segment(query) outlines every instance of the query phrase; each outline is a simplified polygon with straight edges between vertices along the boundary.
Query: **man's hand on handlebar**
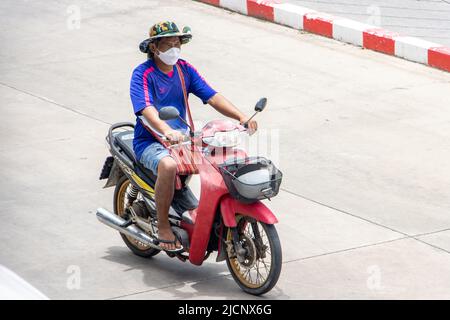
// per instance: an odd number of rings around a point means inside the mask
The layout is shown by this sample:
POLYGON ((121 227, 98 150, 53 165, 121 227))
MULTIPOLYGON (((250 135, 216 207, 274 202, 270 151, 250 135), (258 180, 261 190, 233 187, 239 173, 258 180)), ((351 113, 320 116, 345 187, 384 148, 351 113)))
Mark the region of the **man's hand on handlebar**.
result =
POLYGON ((248 117, 244 117, 240 119, 240 124, 242 125, 246 124, 246 128, 248 129, 250 135, 256 132, 258 127, 257 123, 256 121, 252 119, 249 122, 248 119, 248 117), (247 124, 247 120, 248 122, 247 124))
POLYGON ((176 144, 185 140, 185 136, 180 132, 176 130, 168 130, 168 131, 164 133, 164 135, 169 143, 173 145, 174 144, 176 144))

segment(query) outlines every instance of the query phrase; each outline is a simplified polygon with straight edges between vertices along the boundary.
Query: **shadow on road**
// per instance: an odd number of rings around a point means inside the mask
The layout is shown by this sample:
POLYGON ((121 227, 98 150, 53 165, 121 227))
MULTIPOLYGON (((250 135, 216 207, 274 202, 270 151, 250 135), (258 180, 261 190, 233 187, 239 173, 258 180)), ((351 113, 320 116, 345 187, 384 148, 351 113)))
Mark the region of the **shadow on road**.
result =
POLYGON ((200 299, 204 298, 213 299, 227 299, 231 298, 236 299, 290 299, 280 289, 274 288, 269 295, 261 297, 253 297, 243 292, 235 282, 229 273, 225 263, 216 263, 214 254, 201 266, 196 266, 192 265, 188 262, 184 263, 175 258, 170 258, 166 254, 162 253, 148 259, 139 257, 133 254, 125 247, 114 246, 108 248, 105 256, 101 258, 103 259, 129 267, 122 272, 139 270, 143 276, 142 280, 145 285, 148 286, 148 290, 143 290, 116 298, 123 298, 168 299, 200 299))

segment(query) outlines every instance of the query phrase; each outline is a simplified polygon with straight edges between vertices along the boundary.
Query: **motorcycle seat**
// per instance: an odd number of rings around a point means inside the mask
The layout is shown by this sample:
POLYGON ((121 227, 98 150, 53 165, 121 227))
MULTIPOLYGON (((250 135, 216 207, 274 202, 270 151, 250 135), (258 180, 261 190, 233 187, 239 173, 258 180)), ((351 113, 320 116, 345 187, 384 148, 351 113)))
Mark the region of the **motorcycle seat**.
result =
MULTIPOLYGON (((144 167, 136 158, 133 148, 134 131, 128 130, 116 134, 114 139, 116 143, 125 154, 133 163, 136 174, 141 178, 149 185, 154 188, 157 177, 152 171, 144 167)), ((198 207, 198 201, 190 189, 185 183, 187 176, 180 176, 183 185, 181 189, 175 191, 172 206, 176 212, 180 214, 187 210, 192 210, 198 207)))
POLYGON ((156 175, 154 175, 152 171, 144 167, 136 158, 133 147, 134 132, 133 130, 125 131, 115 134, 115 141, 120 148, 125 154, 134 164, 136 173, 148 184, 154 188, 156 181, 156 175))

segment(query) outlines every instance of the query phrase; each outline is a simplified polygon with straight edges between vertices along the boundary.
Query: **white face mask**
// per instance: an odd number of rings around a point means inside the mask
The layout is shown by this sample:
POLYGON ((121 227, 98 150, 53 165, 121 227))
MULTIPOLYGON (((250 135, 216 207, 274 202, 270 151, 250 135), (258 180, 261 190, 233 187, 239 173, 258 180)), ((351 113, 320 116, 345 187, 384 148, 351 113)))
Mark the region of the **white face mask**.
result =
POLYGON ((165 64, 170 65, 175 65, 180 57, 181 49, 175 47, 170 49, 165 52, 161 52, 158 54, 157 55, 165 64))

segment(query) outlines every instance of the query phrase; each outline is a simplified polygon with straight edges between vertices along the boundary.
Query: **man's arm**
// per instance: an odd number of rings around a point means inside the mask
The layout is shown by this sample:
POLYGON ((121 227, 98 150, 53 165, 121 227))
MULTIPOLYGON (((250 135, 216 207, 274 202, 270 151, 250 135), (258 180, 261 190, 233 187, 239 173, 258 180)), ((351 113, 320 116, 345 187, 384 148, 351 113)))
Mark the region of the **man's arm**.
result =
POLYGON ((141 113, 154 129, 161 133, 171 141, 169 142, 176 142, 183 137, 182 133, 178 131, 173 129, 164 121, 159 118, 159 114, 155 107, 151 106, 148 106, 143 109, 141 113))
MULTIPOLYGON (((215 109, 222 114, 233 119, 238 120, 241 124, 246 122, 250 118, 238 110, 235 106, 222 95, 217 92, 213 97, 208 100, 208 104, 209 104, 215 109)), ((254 120, 249 120, 248 126, 251 132, 257 131, 257 122, 254 120)))
MULTIPOLYGON (((187 66, 187 69, 190 74, 191 80, 189 88, 189 92, 191 92, 201 99, 204 103, 206 102, 209 104, 219 112, 224 115, 239 121, 242 124, 246 122, 249 118, 244 114, 237 109, 234 105, 223 96, 215 91, 210 86, 198 72, 193 66, 185 62, 187 66)), ((257 124, 255 120, 250 120, 248 123, 250 134, 257 130, 257 124)))

